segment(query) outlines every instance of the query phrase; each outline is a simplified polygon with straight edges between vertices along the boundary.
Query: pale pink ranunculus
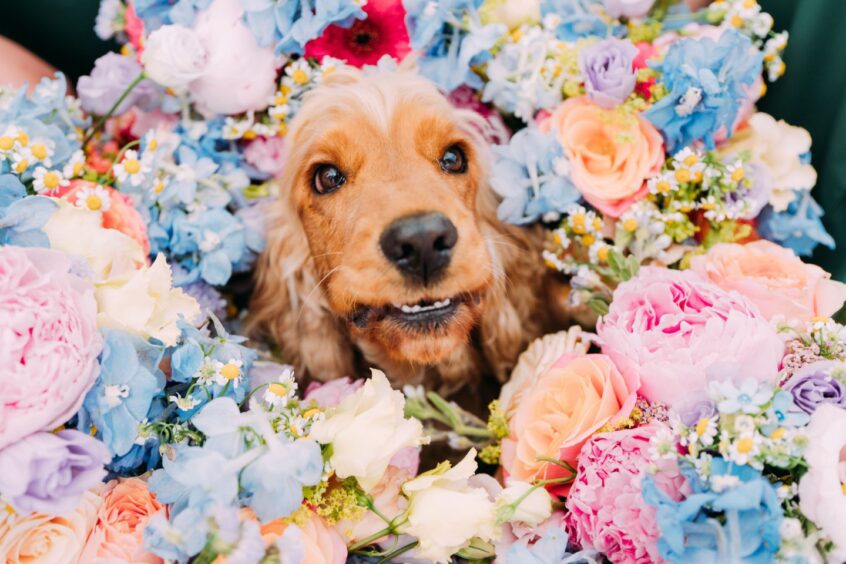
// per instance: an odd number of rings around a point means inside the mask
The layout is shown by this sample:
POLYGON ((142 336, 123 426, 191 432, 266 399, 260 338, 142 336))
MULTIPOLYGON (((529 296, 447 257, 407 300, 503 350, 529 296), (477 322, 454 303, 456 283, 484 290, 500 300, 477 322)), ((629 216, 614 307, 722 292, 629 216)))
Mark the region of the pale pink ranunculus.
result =
MULTIPOLYGON (((609 357, 601 354, 570 354, 563 356, 525 391, 508 423, 510 434, 502 443, 502 466, 508 476, 526 481, 564 477, 567 473, 560 465, 540 460, 539 456, 566 462, 574 467, 583 444, 595 433, 605 426, 629 415, 634 405, 639 384, 637 376, 627 378, 619 372, 609 357)), ((568 485, 551 488, 557 493, 566 494, 568 485)))
POLYGON ((726 291, 691 270, 679 271, 656 267, 643 267, 635 278, 621 284, 615 290, 609 312, 598 323, 597 332, 603 353, 609 355, 621 372, 632 379, 641 379, 639 393, 651 401, 674 405, 692 393, 705 388, 711 371, 726 368, 732 373, 713 374, 724 377, 735 373, 760 381, 775 382, 784 349, 781 339, 755 305, 738 293, 726 291))
MULTIPOLYGON (((141 246, 145 257, 150 255, 150 245, 145 221, 134 206, 130 197, 108 186, 102 186, 109 194, 109 208, 100 213, 102 227, 119 231, 135 240, 141 246)), ((94 189, 97 185, 96 183, 79 179, 71 180, 67 185, 54 189, 46 195, 53 197, 62 198, 77 206, 77 195, 85 188, 94 189)))
MULTIPOLYGON (((645 501, 640 491, 645 471, 653 462, 649 453, 650 440, 659 428, 658 424, 641 427, 596 435, 583 446, 578 462, 577 475, 566 501, 567 512, 565 520, 571 541, 585 549, 597 550, 611 561, 638 564, 661 562, 657 545, 661 532, 656 521, 656 508, 645 501)), ((690 490, 674 461, 662 461, 659 471, 653 476, 659 487, 669 496, 678 501, 690 490)))
POLYGON ((96 326, 97 307, 93 287, 90 282, 72 273, 74 267, 69 256, 53 250, 6 246, 0 248, 0 370, 0 449, 36 431, 50 430, 64 423, 79 410, 85 395, 96 379, 99 367, 97 358, 102 348, 102 337, 96 326))
POLYGON ((345 541, 338 532, 327 524, 325 520, 313 512, 308 512, 308 518, 303 521, 298 520, 296 525, 292 523, 287 519, 278 519, 262 525, 261 530, 262 537, 268 545, 275 544, 280 551, 282 562, 287 562, 291 555, 297 555, 302 558, 302 562, 312 564, 343 564, 347 557, 347 549, 345 541))
POLYGON ((566 99, 544 124, 544 128, 553 130, 571 164, 571 174, 574 185, 590 204, 611 217, 618 217, 633 203, 646 195, 645 180, 658 172, 664 161, 663 141, 661 135, 650 122, 639 115, 633 115, 618 111, 603 109, 584 96, 566 99))
POLYGON ((0 557, 5 564, 66 564, 70 562, 90 562, 79 558, 89 535, 97 519, 97 512, 101 502, 100 495, 91 491, 86 491, 74 511, 60 517, 37 513, 22 515, 0 509, 0 557))
POLYGON ((97 513, 97 521, 90 534, 79 562, 113 561, 156 564, 161 563, 162 559, 146 551, 143 542, 143 531, 150 517, 159 512, 166 512, 166 506, 158 502, 153 494, 149 491, 146 481, 139 478, 124 478, 108 482, 102 494, 103 501, 97 513))
POLYGON ((193 25, 193 29, 205 49, 208 56, 204 72, 187 86, 191 97, 200 112, 209 116, 217 114, 236 114, 264 109, 269 103, 275 91, 277 70, 281 63, 274 54, 273 46, 261 47, 257 44, 255 37, 243 20, 243 8, 239 0, 214 0, 210 6, 198 14, 193 25))
POLYGON ((286 143, 285 138, 276 136, 277 137, 260 137, 255 139, 247 144, 244 150, 244 157, 247 163, 253 166, 261 172, 269 175, 276 176, 280 175, 283 170, 287 158, 286 143))
POLYGON ((838 311, 846 300, 846 284, 829 279, 831 275, 816 265, 804 263, 793 251, 766 240, 759 240, 744 245, 727 243, 715 245, 706 254, 695 256, 691 261, 691 269, 725 290, 734 290, 743 295, 756 305, 768 320, 780 315, 790 319, 809 321, 816 317, 829 317, 838 311))

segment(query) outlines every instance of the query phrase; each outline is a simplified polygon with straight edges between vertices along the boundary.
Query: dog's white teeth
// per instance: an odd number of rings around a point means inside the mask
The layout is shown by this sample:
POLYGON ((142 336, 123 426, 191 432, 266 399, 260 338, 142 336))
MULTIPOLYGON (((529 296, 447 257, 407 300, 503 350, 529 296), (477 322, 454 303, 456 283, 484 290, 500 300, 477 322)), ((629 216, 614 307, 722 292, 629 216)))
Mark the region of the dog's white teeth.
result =
MULTIPOLYGON (((401 305, 399 309, 404 313, 414 313, 416 310, 414 308, 419 306, 415 306, 401 305)), ((418 310, 419 312, 419 307, 418 310)))

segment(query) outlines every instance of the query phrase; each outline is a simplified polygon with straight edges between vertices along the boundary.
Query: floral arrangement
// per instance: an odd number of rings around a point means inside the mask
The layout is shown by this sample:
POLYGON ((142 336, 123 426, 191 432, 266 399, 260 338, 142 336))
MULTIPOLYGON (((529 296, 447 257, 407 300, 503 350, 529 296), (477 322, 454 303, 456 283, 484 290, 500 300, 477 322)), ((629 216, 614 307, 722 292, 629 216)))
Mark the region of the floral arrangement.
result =
POLYGON ((783 72, 786 37, 754 0, 717 0, 697 13, 669 0, 334 0, 103 0, 94 30, 123 44, 120 53, 106 54, 68 97, 63 76, 44 80, 31 92, 0 89, 0 359, 0 554, 9 562, 447 562, 455 558, 523 563, 596 562, 817 562, 845 560, 846 327, 831 319, 846 299, 846 286, 800 258, 819 244, 833 245, 810 193, 816 179, 807 132, 754 110, 754 103, 783 72), (305 93, 343 63, 384 73, 408 55, 455 103, 476 110, 490 122, 500 220, 520 225, 541 223, 549 232, 548 264, 569 280, 573 305, 585 304, 600 316, 595 324, 545 336, 528 347, 486 420, 421 389, 392 390, 384 375, 301 386, 290 368, 238 337, 244 279, 264 245, 262 220, 274 178, 285 166, 287 128, 305 93), (420 473, 420 451, 431 441, 443 441, 467 454, 420 473))

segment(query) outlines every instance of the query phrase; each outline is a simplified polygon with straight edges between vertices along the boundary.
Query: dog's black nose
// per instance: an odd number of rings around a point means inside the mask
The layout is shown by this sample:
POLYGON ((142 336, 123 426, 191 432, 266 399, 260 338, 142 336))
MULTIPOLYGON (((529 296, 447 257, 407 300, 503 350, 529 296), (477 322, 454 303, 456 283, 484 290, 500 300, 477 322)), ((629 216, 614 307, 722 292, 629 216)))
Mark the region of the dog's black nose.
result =
POLYGON ((381 249, 387 258, 398 267, 403 274, 425 285, 434 281, 443 273, 450 262, 452 251, 457 241, 458 233, 453 223, 442 213, 428 212, 405 217, 394 221, 382 234, 380 240, 381 249))

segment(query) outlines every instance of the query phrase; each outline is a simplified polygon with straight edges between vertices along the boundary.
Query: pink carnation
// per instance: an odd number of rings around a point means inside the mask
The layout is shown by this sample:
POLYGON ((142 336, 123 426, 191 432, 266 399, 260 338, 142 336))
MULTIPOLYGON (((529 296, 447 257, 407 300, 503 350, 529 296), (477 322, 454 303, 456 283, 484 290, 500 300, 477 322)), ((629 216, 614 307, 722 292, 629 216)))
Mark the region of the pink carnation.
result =
MULTIPOLYGON (((584 445, 580 454, 577 475, 566 502, 568 511, 565 520, 572 541, 585 549, 594 549, 606 555, 611 562, 640 563, 662 562, 657 547, 660 531, 656 521, 656 508, 645 502, 641 494, 642 471, 652 462, 648 453, 650 439, 658 429, 657 424, 638 428, 597 435, 584 445)), ((655 476, 659 486, 666 493, 677 500, 681 499, 685 482, 674 462, 669 461, 655 476)))
POLYGON ((608 355, 627 378, 640 378, 642 385, 638 392, 649 400, 673 405, 695 391, 705 388, 709 372, 715 364, 731 365, 731 371, 759 381, 775 381, 783 353, 783 342, 755 305, 739 294, 724 290, 692 271, 679 271, 654 267, 643 267, 638 276, 620 285, 614 293, 609 313, 598 323, 597 330, 603 352, 608 355))
POLYGON ((97 358, 102 348, 102 338, 96 327, 97 310, 93 287, 86 281, 70 272, 72 265, 67 255, 56 251, 5 246, 0 249, 0 374, 0 449, 34 432, 55 428, 65 422, 79 409, 85 395, 94 382, 98 372, 97 358))

